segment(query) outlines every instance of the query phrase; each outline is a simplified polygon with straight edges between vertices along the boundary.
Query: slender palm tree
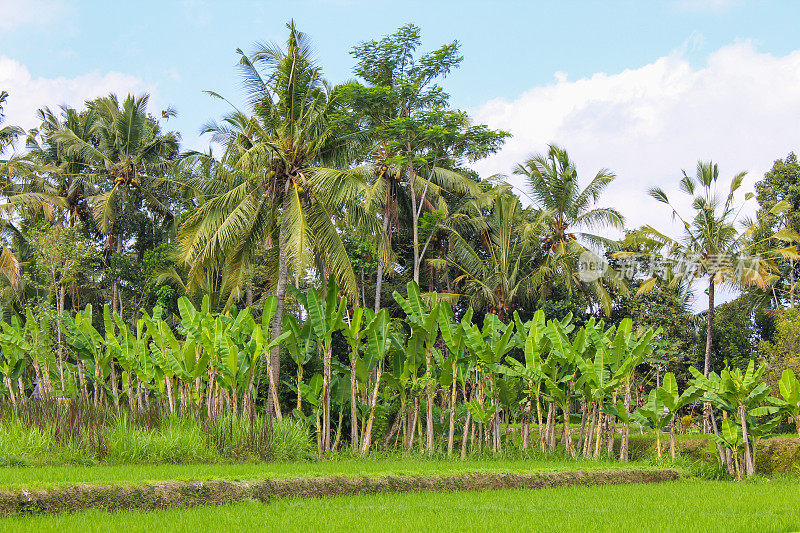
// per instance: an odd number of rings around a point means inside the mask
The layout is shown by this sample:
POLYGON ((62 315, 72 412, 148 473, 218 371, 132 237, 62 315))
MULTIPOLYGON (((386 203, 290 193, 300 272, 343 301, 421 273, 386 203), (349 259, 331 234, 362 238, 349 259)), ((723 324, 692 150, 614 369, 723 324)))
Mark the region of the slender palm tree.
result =
MULTIPOLYGON (((649 192, 650 196, 671 208, 673 217, 683 225, 682 239, 673 240, 649 226, 642 228, 631 238, 642 239, 657 250, 663 250, 665 255, 676 264, 670 271, 671 283, 675 284, 687 278, 707 279, 708 310, 706 314, 706 333, 704 375, 708 377, 711 365, 711 358, 716 286, 722 284, 740 287, 752 285, 765 288, 771 278, 774 267, 772 260, 776 256, 797 258, 797 252, 791 247, 771 250, 766 253, 758 253, 753 250, 751 236, 754 226, 752 222, 743 230, 737 228, 740 206, 735 203, 735 193, 741 185, 747 172, 740 172, 733 177, 727 195, 720 196, 716 188, 719 176, 719 169, 716 163, 699 161, 694 176, 683 172, 679 188, 691 199, 693 217, 682 217, 662 188, 652 188, 649 192)), ((711 430, 710 405, 705 408, 704 425, 706 431, 711 430)), ((654 285, 654 279, 643 284, 644 290, 654 285)))
MULTIPOLYGON (((323 80, 321 70, 313 61, 307 37, 290 23, 286 51, 275 45, 259 44, 250 56, 239 50, 244 87, 248 93, 252 116, 237 111, 225 118, 222 124, 211 123, 203 129, 213 134, 213 140, 224 144, 226 151, 212 179, 193 184, 208 199, 187 218, 181 229, 181 258, 192 270, 213 263, 223 264, 230 290, 236 290, 245 282, 255 257, 266 248, 277 255, 276 293, 278 304, 272 327, 273 338, 280 336, 286 291, 290 270, 297 278, 314 267, 324 276, 333 276, 343 291, 355 301, 357 286, 355 276, 337 227, 337 222, 346 217, 357 226, 369 226, 369 219, 356 200, 365 183, 359 173, 340 171, 321 166, 327 164, 341 168, 355 159, 354 151, 363 137, 338 120, 338 92, 323 80)), ((280 359, 277 346, 270 356, 273 386, 279 383, 280 359)), ((270 408, 280 417, 280 407, 274 404, 269 394, 270 408)))
POLYGON ((538 154, 516 167, 513 173, 525 177, 527 181, 527 191, 536 208, 541 211, 544 223, 540 240, 545 255, 538 276, 543 297, 547 294, 553 283, 562 283, 571 291, 576 288, 583 290, 594 296, 606 313, 610 313, 611 299, 603 282, 611 284, 624 292, 625 287, 617 276, 608 275, 597 280, 582 281, 578 268, 579 257, 588 251, 587 245, 597 251, 616 248, 617 244, 614 240, 589 232, 594 229, 610 227, 620 230, 624 228, 624 217, 616 209, 596 206, 602 193, 615 178, 614 174, 606 169, 599 170, 585 188, 581 189, 577 169, 565 149, 551 143, 546 154, 538 154))
MULTIPOLYGON (((106 247, 121 254, 124 244, 122 222, 132 209, 138 208, 140 201, 127 201, 132 197, 144 200, 149 211, 162 217, 164 223, 170 223, 174 218, 161 192, 165 177, 178 157, 178 135, 172 132, 162 132, 159 123, 147 113, 149 95, 145 94, 138 97, 128 95, 121 104, 116 95, 111 95, 87 102, 87 108, 94 118, 90 131, 90 138, 83 138, 74 129, 67 127, 55 132, 54 139, 62 146, 66 156, 76 158, 88 166, 84 177, 98 186, 98 192, 91 197, 94 218, 101 232, 107 236, 106 247)), ((119 289, 119 279, 112 280, 112 309, 118 312, 123 308, 119 289)), ((173 115, 175 111, 167 110, 161 114, 166 117, 173 115)))

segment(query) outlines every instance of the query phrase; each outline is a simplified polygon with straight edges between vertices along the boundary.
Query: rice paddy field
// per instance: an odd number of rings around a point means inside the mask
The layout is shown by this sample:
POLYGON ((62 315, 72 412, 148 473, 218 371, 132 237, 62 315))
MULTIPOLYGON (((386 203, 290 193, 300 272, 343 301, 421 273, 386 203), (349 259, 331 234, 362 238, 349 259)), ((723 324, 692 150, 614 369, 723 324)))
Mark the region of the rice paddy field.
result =
POLYGON ((532 490, 507 490, 476 492, 379 494, 308 499, 285 499, 267 503, 247 502, 238 504, 149 512, 120 512, 90 511, 71 514, 16 517, 0 519, 0 530, 17 532, 136 531, 349 531, 704 531, 763 532, 800 530, 800 478, 793 475, 768 479, 762 477, 740 483, 691 479, 648 485, 578 486, 532 490))

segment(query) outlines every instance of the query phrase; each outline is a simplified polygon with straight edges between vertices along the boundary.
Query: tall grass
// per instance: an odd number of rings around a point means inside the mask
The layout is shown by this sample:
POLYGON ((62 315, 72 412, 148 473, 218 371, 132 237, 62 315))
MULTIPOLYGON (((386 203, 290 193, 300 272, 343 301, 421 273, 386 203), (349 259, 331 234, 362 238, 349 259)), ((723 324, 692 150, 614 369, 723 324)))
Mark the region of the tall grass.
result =
POLYGON ((208 418, 199 413, 174 414, 158 406, 139 412, 124 409, 100 408, 78 401, 63 404, 56 401, 37 401, 14 407, 7 403, 0 403, 0 465, 19 466, 25 465, 162 463, 177 464, 306 459, 313 452, 308 428, 294 420, 276 421, 260 414, 246 419, 227 416, 208 418))

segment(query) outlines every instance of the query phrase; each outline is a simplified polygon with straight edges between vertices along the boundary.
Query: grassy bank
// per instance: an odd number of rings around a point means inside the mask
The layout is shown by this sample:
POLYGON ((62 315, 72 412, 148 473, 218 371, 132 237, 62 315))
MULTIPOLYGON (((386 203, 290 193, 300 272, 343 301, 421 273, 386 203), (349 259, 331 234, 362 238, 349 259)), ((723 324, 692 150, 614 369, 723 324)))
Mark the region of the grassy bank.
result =
POLYGON ((315 499, 285 499, 266 504, 251 502, 229 505, 150 512, 121 512, 89 511, 68 515, 0 518, 0 529, 19 532, 74 531, 195 531, 199 530, 358 531, 646 531, 784 531, 800 529, 800 480, 796 476, 771 479, 761 479, 740 483, 687 480, 649 485, 627 485, 592 487, 572 486, 535 491, 513 490, 435 494, 426 493, 376 494, 315 499))
POLYGON ((416 457, 377 457, 310 462, 267 463, 124 465, 20 467, 0 468, 0 489, 12 490, 45 488, 63 485, 86 484, 98 485, 109 484, 125 484, 129 485, 170 481, 203 481, 215 479, 228 480, 277 479, 300 477, 327 477, 331 476, 350 477, 455 475, 477 473, 521 473, 575 471, 589 471, 643 468, 646 464, 559 458, 537 459, 472 459, 465 461, 430 459, 416 457))

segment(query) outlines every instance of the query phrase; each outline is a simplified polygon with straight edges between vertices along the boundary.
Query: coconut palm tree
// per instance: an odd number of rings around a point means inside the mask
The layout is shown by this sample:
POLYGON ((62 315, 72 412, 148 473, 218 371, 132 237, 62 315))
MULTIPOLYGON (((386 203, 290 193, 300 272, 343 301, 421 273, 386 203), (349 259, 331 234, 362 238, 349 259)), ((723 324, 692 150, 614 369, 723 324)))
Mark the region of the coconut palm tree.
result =
MULTIPOLYGON (((213 134, 212 140, 224 144, 226 152, 212 179, 193 184, 208 199, 189 216, 182 227, 180 240, 182 260, 193 269, 212 263, 224 264, 230 291, 238 290, 243 284, 255 257, 266 248, 277 256, 276 292, 278 305, 273 321, 273 339, 280 335, 287 283, 290 271, 297 278, 313 267, 325 276, 333 276, 343 291, 355 300, 356 278, 336 225, 344 218, 359 227, 369 226, 369 220, 356 201, 365 181, 356 173, 321 167, 326 164, 342 167, 355 159, 355 149, 364 137, 338 118, 338 92, 324 81, 320 68, 313 62, 308 38, 290 23, 286 51, 275 45, 259 44, 250 56, 239 50, 244 87, 248 93, 252 116, 236 111, 219 124, 210 123, 203 129, 213 134)), ((270 356, 273 379, 279 384, 280 361, 277 347, 270 356)), ((280 415, 280 406, 274 405, 269 394, 270 408, 280 415)))
MULTIPOLYGON (((149 211, 162 217, 164 223, 170 223, 174 218, 161 192, 166 175, 178 156, 178 135, 172 132, 163 133, 158 122, 147 113, 149 95, 145 94, 138 97, 128 95, 121 104, 116 94, 87 102, 88 111, 94 118, 90 130, 90 137, 86 138, 70 127, 61 128, 52 137, 60 144, 66 156, 76 158, 86 165, 85 179, 94 183, 99 189, 91 198, 94 218, 100 231, 107 236, 106 247, 117 253, 123 252, 124 238, 122 228, 123 220, 144 201, 149 211)), ((115 278, 112 282, 112 309, 118 312, 122 309, 122 300, 119 290, 119 281, 115 278)), ((174 111, 168 110, 162 113, 165 118, 174 115, 174 111)))
POLYGON ((576 287, 594 296, 606 313, 610 313, 611 299, 603 283, 608 283, 625 292, 625 288, 617 276, 608 275, 596 280, 582 280, 578 270, 578 262, 581 255, 589 251, 587 245, 597 251, 612 249, 618 246, 614 240, 589 232, 594 229, 610 227, 621 231, 624 226, 624 217, 616 209, 596 206, 602 193, 615 178, 614 174, 606 169, 600 169, 585 188, 581 189, 577 169, 566 150, 554 144, 549 144, 546 154, 538 154, 514 168, 514 174, 524 176, 527 182, 527 193, 536 208, 541 211, 542 221, 541 245, 545 255, 537 278, 541 280, 541 292, 545 297, 554 282, 562 283, 571 291, 576 287))
POLYGON ((457 225, 463 227, 467 221, 460 217, 453 217, 456 225, 450 225, 451 251, 445 258, 428 260, 436 267, 446 266, 454 268, 459 274, 454 281, 464 287, 464 292, 470 295, 472 307, 484 307, 486 311, 506 319, 519 302, 535 294, 537 287, 536 266, 540 253, 536 236, 540 233, 537 227, 542 222, 541 214, 532 209, 524 209, 516 196, 511 193, 508 186, 502 186, 490 193, 494 196, 490 211, 482 208, 475 202, 473 206, 476 212, 469 221, 470 229, 478 234, 477 243, 472 243, 462 235, 467 232, 456 230, 457 225))
MULTIPOLYGON (((672 285, 686 278, 707 279, 708 303, 704 369, 703 374, 707 378, 710 373, 716 286, 724 283, 736 287, 753 285, 764 289, 767 285, 774 269, 771 259, 775 257, 797 258, 797 251, 792 247, 770 250, 766 253, 755 253, 749 238, 755 226, 751 221, 744 230, 738 230, 740 206, 735 203, 735 193, 741 185, 747 172, 740 172, 732 178, 727 195, 721 197, 717 191, 719 169, 716 163, 699 161, 694 176, 684 172, 680 182, 680 189, 691 199, 692 217, 683 217, 662 188, 652 188, 649 192, 650 196, 671 208, 673 217, 683 225, 683 234, 681 240, 673 240, 648 225, 631 236, 635 239, 642 239, 655 249, 660 250, 676 264, 670 271, 672 285)), ((711 429, 710 404, 706 405, 704 426, 707 432, 711 429)), ((655 279, 644 282, 640 292, 654 287, 655 279)))

